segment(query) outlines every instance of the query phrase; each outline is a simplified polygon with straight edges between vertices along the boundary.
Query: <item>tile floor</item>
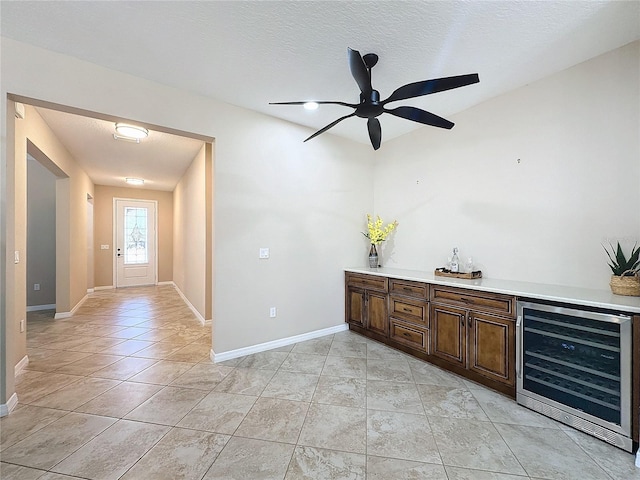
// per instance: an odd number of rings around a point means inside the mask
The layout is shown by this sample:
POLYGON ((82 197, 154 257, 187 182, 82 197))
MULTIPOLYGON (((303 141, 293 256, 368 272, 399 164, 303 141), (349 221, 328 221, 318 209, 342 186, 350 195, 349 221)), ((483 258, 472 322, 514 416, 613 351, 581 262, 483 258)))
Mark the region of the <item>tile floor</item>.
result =
POLYGON ((0 475, 3 480, 122 479, 227 479, 472 480, 577 479, 581 480, 640 479, 640 469, 634 468, 634 456, 516 405, 512 400, 349 331, 215 365, 209 361, 210 328, 201 326, 171 287, 160 286, 93 293, 73 318, 52 321, 50 312, 33 313, 28 318, 28 369, 17 378, 18 407, 0 422, 0 475))

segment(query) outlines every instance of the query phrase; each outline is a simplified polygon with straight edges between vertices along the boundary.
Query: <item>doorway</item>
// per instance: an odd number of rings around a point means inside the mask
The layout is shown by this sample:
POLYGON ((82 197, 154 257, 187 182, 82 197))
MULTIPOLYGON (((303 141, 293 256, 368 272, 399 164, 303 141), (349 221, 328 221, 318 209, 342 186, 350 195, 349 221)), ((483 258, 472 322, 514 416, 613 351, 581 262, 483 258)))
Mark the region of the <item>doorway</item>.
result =
POLYGON ((115 288, 148 285, 155 285, 157 281, 157 201, 114 198, 114 244, 116 249, 115 256, 115 288))

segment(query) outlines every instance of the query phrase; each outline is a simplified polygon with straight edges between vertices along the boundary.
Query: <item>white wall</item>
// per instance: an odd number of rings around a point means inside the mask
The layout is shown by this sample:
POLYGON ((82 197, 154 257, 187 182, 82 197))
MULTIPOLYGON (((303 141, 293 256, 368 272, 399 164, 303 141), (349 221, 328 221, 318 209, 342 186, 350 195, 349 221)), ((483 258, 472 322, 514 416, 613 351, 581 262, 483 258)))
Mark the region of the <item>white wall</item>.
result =
POLYGON ((460 247, 462 260, 471 255, 487 277, 606 289, 611 275, 601 243, 621 240, 629 248, 640 239, 640 42, 636 42, 486 102, 450 118, 457 125, 450 131, 427 127, 385 143, 378 152, 375 174, 375 209, 386 221, 396 217, 400 224, 392 243, 385 246, 384 258, 387 266, 430 271, 444 265, 454 246, 460 247))
MULTIPOLYGON (((2 38, 2 113, 6 108, 7 92, 209 136, 215 137, 214 251, 214 349, 216 353, 342 324, 344 320, 343 268, 365 260, 360 239, 364 213, 371 208, 373 172, 370 166, 371 148, 326 134, 303 145, 302 140, 311 133, 308 129, 207 98, 164 86, 62 55, 2 38), (271 247, 271 260, 258 260, 258 248, 271 247), (267 318, 269 306, 279 307, 276 319, 267 318)), ((1 162, 7 162, 5 148, 1 162)))

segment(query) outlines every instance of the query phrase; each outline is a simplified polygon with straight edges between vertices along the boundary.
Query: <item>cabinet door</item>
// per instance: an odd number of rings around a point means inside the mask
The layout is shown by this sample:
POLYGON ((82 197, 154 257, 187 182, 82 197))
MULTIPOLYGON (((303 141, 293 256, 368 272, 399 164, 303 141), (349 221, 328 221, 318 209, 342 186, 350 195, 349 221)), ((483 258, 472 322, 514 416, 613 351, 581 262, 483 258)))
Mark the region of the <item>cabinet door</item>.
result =
POLYGON ((466 366, 466 310, 448 306, 433 304, 431 306, 431 329, 432 345, 431 354, 451 362, 466 366))
POLYGON ((346 313, 346 318, 348 323, 363 327, 365 326, 365 291, 357 288, 349 287, 347 290, 346 313))
POLYGON ((387 336, 388 328, 388 324, 387 295, 373 292, 371 291, 366 291, 367 311, 367 324, 366 328, 371 331, 387 336))
POLYGON ((515 379, 515 329, 513 320, 498 317, 488 314, 473 312, 469 315, 469 369, 485 376, 509 385, 514 385, 515 379))

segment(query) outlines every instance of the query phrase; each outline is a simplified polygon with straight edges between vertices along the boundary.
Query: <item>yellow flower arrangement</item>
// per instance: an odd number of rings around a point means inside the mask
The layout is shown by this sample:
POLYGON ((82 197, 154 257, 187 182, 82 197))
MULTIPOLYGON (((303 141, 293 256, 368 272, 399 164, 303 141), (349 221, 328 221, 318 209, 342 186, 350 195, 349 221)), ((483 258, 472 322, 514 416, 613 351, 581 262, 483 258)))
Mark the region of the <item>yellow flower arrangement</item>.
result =
POLYGON ((373 245, 377 245, 386 240, 389 234, 398 226, 398 222, 394 220, 392 223, 390 223, 383 227, 383 221, 378 215, 374 222, 371 215, 367 213, 367 221, 368 233, 362 232, 364 236, 368 238, 373 245))

